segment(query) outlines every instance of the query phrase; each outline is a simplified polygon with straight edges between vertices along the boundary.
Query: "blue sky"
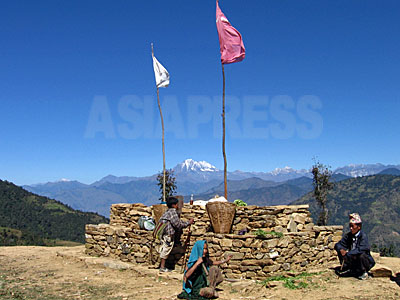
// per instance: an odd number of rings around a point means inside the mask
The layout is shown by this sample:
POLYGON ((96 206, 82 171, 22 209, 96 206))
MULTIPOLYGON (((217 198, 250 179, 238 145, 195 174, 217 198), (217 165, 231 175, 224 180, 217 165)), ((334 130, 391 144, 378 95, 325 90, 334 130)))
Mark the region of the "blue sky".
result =
MULTIPOLYGON (((222 80, 218 37, 215 24, 215 1, 98 1, 2 1, 0 5, 0 178, 20 184, 28 184, 68 178, 90 183, 108 174, 139 176, 150 175, 162 170, 161 134, 150 48, 150 42, 154 43, 156 57, 169 70, 172 85, 159 91, 166 121, 166 167, 172 167, 187 158, 207 161, 222 170, 220 102, 222 91, 222 80)), ((358 0, 318 1, 220 0, 220 7, 232 24, 242 34, 246 51, 245 61, 225 66, 227 102, 227 153, 229 170, 268 171, 278 167, 309 168, 314 156, 334 168, 351 163, 399 163, 400 132, 397 127, 400 104, 399 80, 400 76, 399 1, 358 0)))

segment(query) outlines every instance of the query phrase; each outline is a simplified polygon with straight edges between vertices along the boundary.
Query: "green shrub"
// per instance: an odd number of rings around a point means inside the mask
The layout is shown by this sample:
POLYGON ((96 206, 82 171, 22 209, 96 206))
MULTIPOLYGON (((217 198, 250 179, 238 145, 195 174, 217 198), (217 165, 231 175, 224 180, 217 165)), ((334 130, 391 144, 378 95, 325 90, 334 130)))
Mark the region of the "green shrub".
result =
POLYGON ((237 206, 247 206, 247 202, 246 204, 243 200, 237 199, 232 202, 237 206))
POLYGON ((309 280, 307 278, 315 275, 319 275, 323 272, 315 273, 310 273, 305 272, 293 277, 288 277, 280 275, 278 276, 270 277, 266 279, 261 282, 262 285, 268 287, 268 283, 272 281, 282 281, 284 282, 283 286, 290 289, 300 289, 308 287, 308 282, 305 280, 309 280))
POLYGON ((268 231, 268 232, 261 229, 259 229, 255 231, 254 230, 254 234, 258 237, 264 238, 268 236, 266 235, 270 235, 275 236, 279 238, 283 237, 283 233, 279 232, 272 231, 268 231))

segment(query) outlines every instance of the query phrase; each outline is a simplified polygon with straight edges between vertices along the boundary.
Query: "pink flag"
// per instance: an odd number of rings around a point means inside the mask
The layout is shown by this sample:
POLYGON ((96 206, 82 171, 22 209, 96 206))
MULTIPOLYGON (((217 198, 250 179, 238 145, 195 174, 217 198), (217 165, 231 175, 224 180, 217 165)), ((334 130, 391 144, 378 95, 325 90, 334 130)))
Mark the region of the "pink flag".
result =
POLYGON ((219 7, 217 0, 216 7, 216 22, 219 39, 220 44, 221 60, 222 64, 228 64, 242 61, 245 57, 245 50, 241 35, 229 22, 219 7))

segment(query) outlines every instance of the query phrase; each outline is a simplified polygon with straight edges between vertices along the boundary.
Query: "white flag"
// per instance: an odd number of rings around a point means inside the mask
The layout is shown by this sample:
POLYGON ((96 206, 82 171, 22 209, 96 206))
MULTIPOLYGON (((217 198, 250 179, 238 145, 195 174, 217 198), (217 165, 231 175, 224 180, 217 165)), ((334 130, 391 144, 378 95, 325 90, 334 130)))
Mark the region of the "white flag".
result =
POLYGON ((153 54, 153 65, 155 76, 156 84, 157 88, 162 87, 167 87, 169 84, 169 74, 167 70, 163 67, 155 57, 153 54))

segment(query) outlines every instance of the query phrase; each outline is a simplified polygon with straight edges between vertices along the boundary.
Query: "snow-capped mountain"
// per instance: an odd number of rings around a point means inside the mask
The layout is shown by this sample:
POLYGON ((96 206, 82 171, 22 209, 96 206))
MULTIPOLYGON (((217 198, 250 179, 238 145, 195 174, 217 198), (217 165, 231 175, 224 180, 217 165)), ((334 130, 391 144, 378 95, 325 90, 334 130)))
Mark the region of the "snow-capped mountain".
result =
MULTIPOLYGON (((178 182, 206 182, 212 180, 223 180, 223 170, 218 169, 209 163, 204 161, 199 162, 192 159, 186 159, 185 161, 179 164, 173 169, 175 173, 178 182)), ((294 179, 301 177, 312 177, 311 171, 304 169, 297 170, 288 166, 281 168, 277 168, 269 172, 249 172, 237 170, 232 172, 228 172, 228 180, 240 180, 255 177, 265 180, 279 182, 294 179)), ((341 174, 352 177, 357 177, 377 174, 388 168, 400 169, 400 165, 386 165, 378 163, 376 164, 352 164, 338 168, 332 173, 337 174, 341 174)))
POLYGON ((356 177, 367 176, 377 174, 383 171, 383 170, 391 168, 400 169, 400 165, 384 165, 380 163, 376 163, 378 164, 352 164, 342 167, 338 168, 333 172, 335 173, 339 173, 352 177, 356 177))
POLYGON ((205 161, 196 161, 192 159, 187 159, 174 167, 173 170, 178 182, 193 182, 197 183, 202 182, 207 182, 213 180, 221 180, 223 177, 223 171, 216 168, 216 167, 205 161))
POLYGON ((288 180, 295 179, 301 177, 311 177, 311 173, 308 171, 303 169, 299 170, 296 170, 290 167, 287 167, 283 168, 277 168, 270 172, 247 172, 247 176, 255 177, 270 181, 280 182, 288 180))
POLYGON ((304 169, 298 170, 296 170, 288 166, 287 166, 283 168, 277 168, 270 172, 269 174, 274 175, 292 174, 299 174, 300 176, 304 176, 305 173, 309 173, 310 172, 304 169))
MULTIPOLYGON (((207 182, 213 180, 223 180, 223 170, 220 170, 206 161, 196 161, 192 159, 186 159, 186 160, 174 167, 173 169, 178 182, 207 182)), ((227 176, 229 180, 241 180, 256 177, 265 180, 274 181, 279 182, 304 176, 310 177, 311 173, 306 170, 296 170, 287 166, 283 168, 278 168, 270 172, 248 172, 237 170, 232 172, 228 172, 227 176)))
POLYGON ((185 161, 179 164, 173 168, 173 169, 175 173, 186 172, 217 172, 219 171, 216 167, 205 161, 199 161, 199 162, 192 159, 186 159, 185 161))

